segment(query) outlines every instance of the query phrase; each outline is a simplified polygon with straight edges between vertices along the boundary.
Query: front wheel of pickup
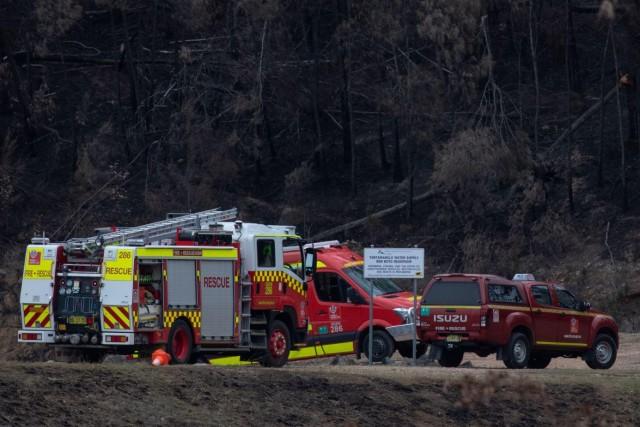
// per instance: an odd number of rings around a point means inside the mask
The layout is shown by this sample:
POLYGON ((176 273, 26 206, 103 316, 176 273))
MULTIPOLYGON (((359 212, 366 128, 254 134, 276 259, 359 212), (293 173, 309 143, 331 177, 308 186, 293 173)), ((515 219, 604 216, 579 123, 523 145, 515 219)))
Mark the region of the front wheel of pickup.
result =
POLYGON ((524 333, 516 332, 511 337, 505 349, 503 362, 507 368, 514 369, 521 369, 527 367, 530 357, 530 352, 531 346, 528 338, 524 333))
POLYGON ((585 360, 588 366, 593 369, 609 369, 615 362, 617 354, 617 348, 615 340, 610 336, 605 334, 601 334, 597 336, 592 348, 588 350, 585 356, 585 360))
POLYGON ((460 365, 464 356, 464 352, 460 349, 443 349, 440 359, 438 361, 439 365, 445 367, 456 367, 460 365))

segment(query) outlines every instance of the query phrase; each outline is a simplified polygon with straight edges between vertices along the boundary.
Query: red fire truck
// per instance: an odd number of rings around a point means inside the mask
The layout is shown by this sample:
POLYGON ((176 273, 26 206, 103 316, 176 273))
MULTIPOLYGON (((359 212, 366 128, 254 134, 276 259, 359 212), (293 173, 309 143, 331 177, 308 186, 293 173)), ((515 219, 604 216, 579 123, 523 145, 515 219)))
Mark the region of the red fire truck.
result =
POLYGON ((313 250, 307 251, 307 270, 304 262, 296 269, 285 268, 282 247, 297 242, 300 256, 304 260, 301 241, 293 226, 274 226, 227 221, 235 218, 236 209, 224 211, 215 209, 194 214, 189 214, 138 227, 115 230, 87 238, 52 244, 45 238, 34 238, 26 253, 20 300, 22 323, 17 340, 26 343, 44 343, 74 351, 91 361, 99 361, 107 352, 130 353, 136 350, 147 352, 164 345, 175 363, 188 363, 198 354, 239 354, 244 360, 258 360, 266 366, 282 366, 287 362, 290 349, 297 345, 305 345, 308 331, 307 288, 304 277, 315 265, 313 250))
MULTIPOLYGON (((313 247, 317 258, 316 270, 312 281, 308 281, 307 308, 309 321, 307 342, 309 346, 335 348, 334 352, 323 350, 322 355, 340 353, 344 354, 355 353, 359 357, 362 352, 368 358, 369 308, 368 301, 371 288, 373 288, 373 361, 379 362, 392 355, 396 348, 403 357, 412 357, 412 341, 397 341, 387 332, 387 328, 405 324, 413 329, 413 295, 401 289, 390 279, 365 279, 363 271, 363 258, 359 255, 337 241, 308 244, 313 247)), ((294 270, 300 266, 301 252, 296 248, 291 248, 284 253, 285 266, 294 270)), ((419 343, 417 349, 417 357, 425 353, 426 345, 419 343)))

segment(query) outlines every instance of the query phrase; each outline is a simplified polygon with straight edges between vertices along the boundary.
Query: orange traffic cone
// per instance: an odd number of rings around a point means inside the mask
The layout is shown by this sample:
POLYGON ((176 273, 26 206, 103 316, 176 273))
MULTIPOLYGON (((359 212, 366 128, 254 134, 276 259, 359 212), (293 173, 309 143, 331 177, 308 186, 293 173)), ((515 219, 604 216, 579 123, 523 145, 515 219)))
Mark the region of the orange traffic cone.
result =
POLYGON ((152 354, 152 365, 155 366, 163 366, 168 365, 171 359, 171 357, 168 353, 161 349, 156 349, 152 354))

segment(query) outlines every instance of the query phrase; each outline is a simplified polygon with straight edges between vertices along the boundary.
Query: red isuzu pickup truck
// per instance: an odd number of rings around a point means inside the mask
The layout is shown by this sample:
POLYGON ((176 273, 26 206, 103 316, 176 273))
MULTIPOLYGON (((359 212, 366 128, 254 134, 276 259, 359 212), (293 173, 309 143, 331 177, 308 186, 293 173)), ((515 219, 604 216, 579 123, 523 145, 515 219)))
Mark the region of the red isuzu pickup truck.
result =
POLYGON ((499 276, 478 274, 445 274, 434 276, 425 288, 422 298, 418 322, 418 336, 422 342, 430 344, 430 357, 437 360, 441 366, 454 367, 460 365, 465 352, 473 352, 483 357, 496 353, 498 360, 502 360, 507 367, 515 369, 523 368, 542 369, 547 367, 553 357, 582 357, 590 368, 597 369, 608 369, 614 364, 619 343, 617 323, 610 315, 591 309, 590 304, 579 300, 560 284, 536 281, 531 274, 517 274, 512 281, 499 276))

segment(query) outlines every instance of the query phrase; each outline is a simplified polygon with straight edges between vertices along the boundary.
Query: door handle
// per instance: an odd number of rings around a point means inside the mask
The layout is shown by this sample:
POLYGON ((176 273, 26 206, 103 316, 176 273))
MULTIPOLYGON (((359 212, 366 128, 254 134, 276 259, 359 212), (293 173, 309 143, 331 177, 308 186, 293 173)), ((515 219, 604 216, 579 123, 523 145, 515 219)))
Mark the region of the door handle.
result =
POLYGON ((536 309, 535 308, 534 313, 538 314, 542 313, 541 309, 536 309))
POLYGON ((321 310, 316 313, 320 315, 321 314, 327 314, 327 312, 323 310, 321 310))
POLYGON ((561 312, 560 315, 564 317, 565 315, 566 317, 566 312, 561 312))

